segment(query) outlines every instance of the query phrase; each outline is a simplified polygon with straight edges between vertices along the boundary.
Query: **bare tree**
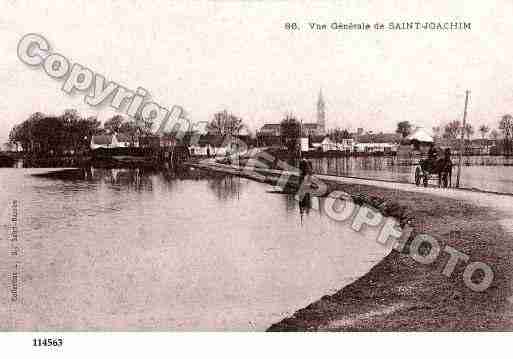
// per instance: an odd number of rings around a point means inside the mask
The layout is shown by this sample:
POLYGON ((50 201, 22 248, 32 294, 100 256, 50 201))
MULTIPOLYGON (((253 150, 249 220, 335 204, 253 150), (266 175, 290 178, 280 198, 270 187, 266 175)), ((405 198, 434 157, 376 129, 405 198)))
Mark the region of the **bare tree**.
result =
POLYGON ((351 138, 351 136, 348 130, 346 129, 337 128, 329 132, 328 136, 331 140, 337 143, 341 143, 343 139, 347 139, 351 138))
POLYGON ((509 114, 507 114, 503 116, 499 122, 499 128, 502 132, 504 137, 504 145, 505 151, 509 156, 511 153, 512 146, 513 124, 513 117, 509 114))
POLYGON ((483 125, 479 127, 479 131, 481 134, 483 140, 485 139, 486 135, 490 130, 489 126, 483 125))
POLYGON ((463 127, 464 134, 467 138, 469 141, 474 133, 474 129, 473 127, 470 123, 466 123, 464 129, 463 127))
POLYGON ((119 115, 114 115, 114 116, 107 120, 104 124, 104 129, 112 133, 118 133, 125 119, 123 116, 119 115))
POLYGON ((243 127, 242 119, 229 112, 225 110, 214 114, 214 117, 207 127, 208 131, 211 133, 223 136, 229 135, 234 136, 238 136, 240 131, 243 127))
POLYGON ((460 121, 456 120, 445 125, 443 137, 445 138, 456 139, 461 130, 461 125, 460 121))

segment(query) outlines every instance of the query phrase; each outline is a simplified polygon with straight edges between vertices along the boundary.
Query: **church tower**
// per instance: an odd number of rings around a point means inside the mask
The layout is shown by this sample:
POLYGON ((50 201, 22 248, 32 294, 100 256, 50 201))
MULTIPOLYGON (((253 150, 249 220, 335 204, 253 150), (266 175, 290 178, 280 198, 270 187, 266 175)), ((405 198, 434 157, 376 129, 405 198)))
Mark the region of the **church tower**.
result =
POLYGON ((322 88, 319 93, 319 95, 317 105, 317 119, 318 131, 323 134, 326 133, 326 122, 325 103, 322 94, 322 88))

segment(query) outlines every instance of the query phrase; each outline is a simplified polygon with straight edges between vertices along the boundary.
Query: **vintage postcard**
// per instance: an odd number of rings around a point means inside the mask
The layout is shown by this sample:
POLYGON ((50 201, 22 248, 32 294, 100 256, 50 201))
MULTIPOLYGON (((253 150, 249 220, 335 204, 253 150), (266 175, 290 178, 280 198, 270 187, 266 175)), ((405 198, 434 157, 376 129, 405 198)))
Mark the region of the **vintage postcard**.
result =
MULTIPOLYGON (((0 89, 0 330, 7 332, 188 332, 377 331, 384 332, 469 331, 510 331, 513 327, 513 91, 511 1, 468 2, 424 1, 226 1, 218 2, 154 1, 5 1, 0 16, 0 89)), ((36 347, 61 347, 63 337, 38 335, 30 343, 36 347)))

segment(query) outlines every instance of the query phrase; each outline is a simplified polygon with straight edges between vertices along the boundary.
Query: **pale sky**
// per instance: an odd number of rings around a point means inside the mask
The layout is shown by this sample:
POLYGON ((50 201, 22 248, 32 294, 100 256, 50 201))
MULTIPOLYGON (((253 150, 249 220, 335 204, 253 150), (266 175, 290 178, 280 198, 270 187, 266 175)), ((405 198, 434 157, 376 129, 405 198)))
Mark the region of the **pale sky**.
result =
POLYGON ((112 109, 91 107, 83 102, 84 92, 70 96, 61 91, 62 81, 50 78, 42 68, 30 68, 17 58, 18 41, 27 33, 40 33, 48 40, 55 51, 133 90, 140 86, 148 90, 153 100, 166 107, 183 106, 195 122, 209 120, 214 112, 226 109, 242 117, 252 130, 267 122, 279 122, 285 113, 292 112, 305 121, 314 121, 318 91, 322 88, 326 103, 328 127, 363 128, 376 131, 394 131, 398 121, 406 120, 428 128, 462 117, 465 89, 471 90, 468 120, 476 127, 485 123, 495 128, 500 115, 513 112, 513 1, 462 2, 430 1, 371 1, 310 2, 238 2, 104 1, 40 1, 3 1, 0 15, 0 86, 2 94, 0 101, 0 143, 6 142, 10 127, 37 111, 58 114, 68 108, 76 108, 84 115, 97 114, 102 121, 116 113, 112 109), (441 21, 466 21, 472 23, 472 30, 464 32, 410 31, 310 31, 307 24, 312 21, 329 24, 339 22, 441 21), (284 29, 285 22, 297 22, 302 30, 293 32, 284 29))

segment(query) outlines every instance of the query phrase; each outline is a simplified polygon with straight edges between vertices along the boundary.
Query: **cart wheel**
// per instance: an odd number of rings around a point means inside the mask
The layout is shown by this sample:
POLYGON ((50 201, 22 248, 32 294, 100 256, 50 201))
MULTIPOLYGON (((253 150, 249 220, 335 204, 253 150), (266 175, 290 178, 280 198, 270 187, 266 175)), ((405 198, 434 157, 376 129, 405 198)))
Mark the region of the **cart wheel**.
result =
POLYGON ((415 183, 418 187, 420 185, 421 177, 421 173, 420 173, 421 171, 419 167, 416 167, 415 174, 415 183))
POLYGON ((426 174, 423 179, 423 183, 424 187, 428 187, 428 177, 426 174))

